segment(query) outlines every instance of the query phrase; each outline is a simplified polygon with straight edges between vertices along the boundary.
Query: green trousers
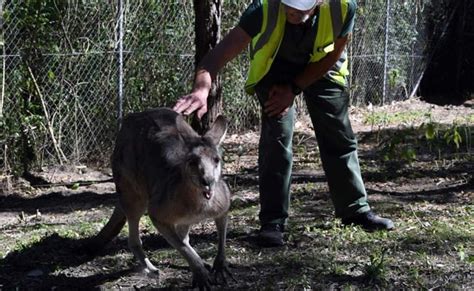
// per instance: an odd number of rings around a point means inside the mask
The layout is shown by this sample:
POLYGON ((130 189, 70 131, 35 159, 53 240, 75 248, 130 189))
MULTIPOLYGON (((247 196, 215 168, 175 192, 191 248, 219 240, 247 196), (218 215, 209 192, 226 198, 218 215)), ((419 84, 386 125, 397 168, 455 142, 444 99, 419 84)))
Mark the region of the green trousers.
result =
MULTIPOLYGON (((361 175, 357 151, 357 141, 352 129, 348 116, 349 96, 348 91, 336 84, 324 79, 313 84, 304 91, 305 100, 314 128, 319 148, 322 163, 328 183, 336 216, 342 218, 365 212, 370 210, 367 200, 367 196, 361 175)), ((259 174, 260 210, 259 217, 261 224, 272 223, 286 224, 290 202, 290 192, 292 161, 292 143, 295 118, 295 110, 294 105, 284 117, 269 117, 262 111, 262 120, 258 162, 259 166, 259 174)), ((260 86, 256 88, 260 103, 263 104, 268 97, 268 88, 260 86)))

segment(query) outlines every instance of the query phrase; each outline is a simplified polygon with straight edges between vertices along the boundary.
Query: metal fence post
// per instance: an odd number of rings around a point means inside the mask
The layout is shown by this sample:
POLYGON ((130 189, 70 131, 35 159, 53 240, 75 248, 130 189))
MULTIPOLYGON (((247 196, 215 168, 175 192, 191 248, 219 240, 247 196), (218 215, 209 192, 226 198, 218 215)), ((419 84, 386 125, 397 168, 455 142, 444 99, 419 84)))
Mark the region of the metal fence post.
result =
POLYGON ((387 0, 386 4, 386 8, 385 29, 385 34, 384 55, 384 64, 383 75, 384 73, 383 80, 383 90, 381 106, 385 104, 385 102, 387 94, 387 81, 388 61, 388 49, 389 31, 390 11, 390 0, 387 0))
POLYGON ((123 116, 123 35, 124 37, 123 24, 124 8, 123 1, 125 0, 118 0, 118 26, 117 30, 118 38, 117 43, 118 65, 118 109, 117 107, 118 112, 117 116, 118 126, 120 127, 123 116))
POLYGON ((2 51, 2 70, 0 98, 0 118, 3 118, 3 114, 5 87, 6 64, 5 47, 4 39, 3 18, 3 0, 0 0, 0 29, 1 33, 0 38, 0 44, 2 51))

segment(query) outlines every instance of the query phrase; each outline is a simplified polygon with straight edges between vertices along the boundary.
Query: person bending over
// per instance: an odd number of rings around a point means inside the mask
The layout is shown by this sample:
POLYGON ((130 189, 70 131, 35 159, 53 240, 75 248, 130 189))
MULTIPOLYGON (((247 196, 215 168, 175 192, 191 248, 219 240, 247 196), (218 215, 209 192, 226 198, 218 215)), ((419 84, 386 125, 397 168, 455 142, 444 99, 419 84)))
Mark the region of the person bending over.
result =
POLYGON ((318 1, 314 0, 254 0, 243 13, 237 26, 230 31, 220 43, 204 57, 197 69, 191 93, 179 98, 173 108, 176 112, 188 115, 196 111, 199 119, 207 112, 207 101, 212 81, 220 69, 250 45, 250 66, 245 87, 247 93, 257 95, 261 108, 261 130, 258 163, 260 203, 259 217, 261 225, 257 242, 264 247, 280 246, 284 244, 283 233, 288 217, 292 163, 292 143, 295 118, 294 100, 297 95, 303 94, 314 128, 323 167, 327 180, 336 215, 344 225, 356 224, 367 230, 389 230, 395 227, 390 219, 379 217, 371 211, 361 174, 357 152, 357 142, 350 123, 348 111, 349 97, 347 86, 348 67, 345 50, 353 29, 356 6, 355 0, 318 1))

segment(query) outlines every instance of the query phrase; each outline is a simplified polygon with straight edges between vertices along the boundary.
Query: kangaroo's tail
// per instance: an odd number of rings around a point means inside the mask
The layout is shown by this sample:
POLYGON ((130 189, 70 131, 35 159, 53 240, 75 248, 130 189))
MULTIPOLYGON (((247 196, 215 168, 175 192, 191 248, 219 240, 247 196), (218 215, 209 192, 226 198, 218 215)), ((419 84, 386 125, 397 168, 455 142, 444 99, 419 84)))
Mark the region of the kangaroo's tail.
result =
POLYGON ((107 223, 98 234, 90 239, 85 245, 86 251, 92 254, 96 253, 100 250, 119 234, 126 222, 126 217, 124 213, 119 205, 117 205, 114 210, 111 217, 107 223))

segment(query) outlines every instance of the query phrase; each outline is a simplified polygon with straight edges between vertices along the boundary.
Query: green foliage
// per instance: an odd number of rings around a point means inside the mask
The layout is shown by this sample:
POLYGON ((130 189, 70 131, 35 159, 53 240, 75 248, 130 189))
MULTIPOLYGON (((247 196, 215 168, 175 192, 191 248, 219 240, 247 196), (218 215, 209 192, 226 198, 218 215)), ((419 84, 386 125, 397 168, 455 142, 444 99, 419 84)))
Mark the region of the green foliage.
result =
POLYGON ((400 69, 396 68, 392 69, 388 72, 388 83, 391 88, 395 88, 398 86, 402 86, 404 85, 404 81, 401 75, 400 69))
POLYGON ((446 126, 442 127, 438 124, 430 120, 428 122, 421 125, 420 129, 424 131, 424 136, 430 147, 436 150, 442 150, 442 148, 449 148, 454 146, 455 150, 460 150, 461 145, 465 145, 467 153, 472 150, 472 129, 469 123, 462 125, 458 124, 458 121, 454 121, 450 126, 446 126))
POLYGON ((462 139, 461 135, 459 131, 459 128, 457 124, 453 124, 445 133, 443 137, 446 142, 447 145, 454 144, 455 144, 456 148, 459 149, 461 142, 462 144, 462 139))
POLYGON ((381 282, 385 280, 386 270, 386 260, 385 255, 387 251, 386 247, 381 249, 382 250, 378 250, 370 254, 369 259, 369 264, 366 265, 364 269, 366 278, 370 281, 372 281, 381 282))
POLYGON ((64 11, 65 1, 45 0, 25 0, 23 1, 18 1, 13 10, 6 10, 4 13, 4 17, 5 25, 7 26, 15 24, 18 31, 18 37, 22 40, 21 49, 34 50, 39 50, 44 49, 48 51, 58 51, 58 47, 55 45, 57 35, 53 32, 59 31, 61 14, 64 11))
POLYGON ((140 3, 141 8, 148 12, 145 18, 141 13, 131 13, 127 19, 126 27, 137 28, 132 31, 127 31, 125 47, 133 47, 133 54, 126 59, 125 66, 125 101, 124 108, 126 113, 139 111, 149 108, 172 105, 180 95, 186 94, 189 89, 193 78, 194 64, 194 29, 193 25, 194 13, 192 6, 180 1, 170 1, 165 5, 154 2, 140 3))
POLYGON ((472 148, 472 128, 470 120, 471 116, 464 117, 463 119, 456 120, 450 125, 441 125, 433 120, 431 112, 408 111, 401 113, 392 113, 384 111, 373 111, 365 116, 364 123, 370 124, 373 130, 375 129, 377 133, 377 139, 382 155, 383 161, 400 161, 411 163, 417 160, 418 152, 419 148, 426 146, 434 153, 441 153, 451 150, 460 151, 463 145, 467 153, 471 152, 472 148), (388 130, 390 134, 383 133, 388 130))
POLYGON ((397 130, 392 134, 384 139, 380 144, 381 148, 382 157, 384 161, 389 162, 395 161, 398 162, 404 162, 411 163, 415 161, 417 157, 415 146, 417 146, 418 141, 412 137, 410 130, 397 130))
POLYGON ((433 123, 431 122, 425 125, 425 138, 429 141, 434 140, 438 135, 439 128, 433 123))
MULTIPOLYGON (((13 9, 5 10, 3 15, 5 28, 14 27, 17 33, 16 37, 22 40, 16 48, 21 54, 22 61, 18 63, 18 69, 9 77, 12 86, 7 87, 6 94, 13 100, 17 100, 17 106, 14 111, 8 113, 0 123, 1 140, 5 141, 9 146, 8 150, 10 170, 16 175, 28 170, 39 157, 37 151, 38 143, 42 142, 42 135, 46 135, 46 129, 43 109, 29 70, 35 71, 44 64, 40 56, 42 51, 53 52, 58 50, 56 43, 57 37, 55 33, 60 27, 60 16, 64 8, 64 2, 59 2, 52 0, 45 1, 35 0, 26 0, 13 4, 13 9)), ((49 79, 54 80, 54 72, 48 74, 49 79)), ((19 53, 16 51, 9 51, 7 46, 7 53, 19 53)))

